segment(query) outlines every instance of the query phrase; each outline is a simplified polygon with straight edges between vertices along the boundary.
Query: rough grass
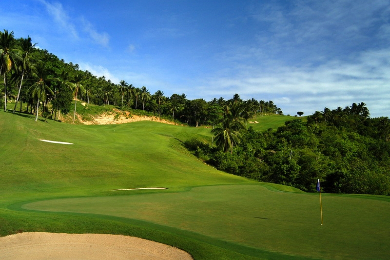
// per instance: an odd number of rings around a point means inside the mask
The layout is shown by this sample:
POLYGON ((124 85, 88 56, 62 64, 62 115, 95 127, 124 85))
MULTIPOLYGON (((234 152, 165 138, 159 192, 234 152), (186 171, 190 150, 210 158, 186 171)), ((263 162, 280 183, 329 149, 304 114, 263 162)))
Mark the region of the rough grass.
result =
POLYGON ((336 196, 323 194, 324 210, 324 226, 320 226, 318 194, 306 194, 282 185, 264 184, 220 172, 196 159, 181 146, 182 142, 194 136, 205 139, 210 138, 210 129, 166 125, 154 122, 142 122, 120 125, 92 126, 71 125, 50 121, 35 121, 28 116, 0 112, 0 191, 0 235, 24 231, 40 231, 78 233, 107 233, 133 235, 173 245, 188 251, 197 259, 302 259, 309 258, 332 259, 386 259, 390 253, 389 232, 390 228, 387 218, 389 214, 389 198, 376 196, 336 196), (137 187, 169 187, 167 191, 112 191, 116 189, 137 187), (39 139, 72 142, 73 146, 40 142, 39 139))

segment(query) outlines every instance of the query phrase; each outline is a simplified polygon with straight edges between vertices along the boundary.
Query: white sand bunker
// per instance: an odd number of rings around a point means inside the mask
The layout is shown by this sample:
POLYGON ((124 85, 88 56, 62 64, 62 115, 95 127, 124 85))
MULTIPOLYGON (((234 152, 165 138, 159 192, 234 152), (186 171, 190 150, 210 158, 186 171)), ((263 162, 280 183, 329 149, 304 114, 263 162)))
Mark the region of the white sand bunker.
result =
POLYGON ((164 190, 169 188, 161 187, 146 187, 144 188, 136 188, 120 189, 115 189, 115 191, 122 191, 137 190, 164 190))
POLYGON ((60 260, 71 259, 82 259, 87 260, 98 259, 105 260, 128 259, 151 260, 165 260, 172 259, 189 260, 193 258, 186 252, 170 246, 147 240, 134 237, 115 235, 91 234, 68 234, 46 233, 22 233, 4 237, 0 237, 0 258, 4 260, 21 260, 27 259, 31 260, 52 259, 60 260))
POLYGON ((69 145, 74 143, 65 142, 55 141, 48 140, 40 139, 40 141, 51 143, 62 144, 66 144, 69 145))

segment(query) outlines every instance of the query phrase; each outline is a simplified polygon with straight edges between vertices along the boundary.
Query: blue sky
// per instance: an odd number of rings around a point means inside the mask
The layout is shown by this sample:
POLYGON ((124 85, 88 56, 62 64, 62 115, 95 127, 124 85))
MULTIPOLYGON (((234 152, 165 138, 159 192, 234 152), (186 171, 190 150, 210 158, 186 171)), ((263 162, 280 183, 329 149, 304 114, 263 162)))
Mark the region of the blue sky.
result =
POLYGON ((298 110, 308 115, 327 107, 332 109, 362 102, 366 103, 372 117, 390 116, 390 0, 312 0, 281 1, 223 0, 95 0, 91 1, 77 0, 2 0, 0 4, 0 29, 14 31, 16 38, 31 36, 34 43, 68 62, 78 63, 81 70, 88 70, 97 76, 105 76, 117 84, 121 79, 138 87, 146 86, 151 93, 162 90, 165 96, 185 93, 188 99, 203 98, 208 101, 214 98, 224 97, 229 100, 236 92, 244 99, 271 100, 287 114, 295 115, 298 110))

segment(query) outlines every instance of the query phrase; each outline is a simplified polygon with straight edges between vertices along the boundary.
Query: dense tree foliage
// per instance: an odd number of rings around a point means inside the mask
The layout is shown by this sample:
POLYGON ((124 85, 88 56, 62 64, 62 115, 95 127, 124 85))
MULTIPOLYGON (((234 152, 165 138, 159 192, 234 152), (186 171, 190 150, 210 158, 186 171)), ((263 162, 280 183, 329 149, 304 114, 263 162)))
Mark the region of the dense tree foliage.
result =
MULTIPOLYGON (((170 118, 192 126, 213 125, 222 118, 222 108, 229 102, 221 98, 208 102, 202 99, 188 100, 185 94, 174 94, 169 97, 164 96, 163 90, 158 90, 153 94, 143 85, 140 89, 122 80, 118 85, 103 77, 98 77, 87 71, 80 70, 78 64, 68 63, 47 51, 36 48, 31 38, 25 38, 15 39, 13 33, 5 30, 0 33, 0 70, 2 78, 0 89, 4 95, 3 106, 6 111, 8 101, 15 101, 14 112, 17 108, 17 103, 20 103, 19 112, 23 108, 22 103, 27 103, 27 112, 37 115, 51 116, 53 119, 57 119, 61 113, 65 114, 73 110, 73 121, 76 121, 77 109, 77 102, 82 101, 88 104, 93 104, 102 106, 113 105, 125 110, 137 109, 161 117, 170 118), (73 109, 71 106, 73 100, 73 109)), ((271 101, 260 101, 254 100, 242 101, 237 93, 233 99, 247 104, 246 110, 252 113, 277 113, 282 114, 281 110, 271 101)))
MULTIPOLYGON (((197 156, 221 170, 261 181, 271 182, 293 186, 305 191, 314 191, 317 178, 321 179, 324 191, 340 193, 361 193, 390 195, 390 121, 387 117, 369 119, 369 111, 363 102, 349 107, 332 110, 325 108, 323 112, 317 112, 307 118, 305 123, 301 118, 289 121, 275 131, 270 130, 265 132, 254 131, 252 127, 240 131, 240 142, 237 142, 228 154, 224 145, 215 146, 195 140, 191 140, 186 143, 188 148, 194 151, 197 156)), ((220 126, 225 127, 223 122, 220 126)))

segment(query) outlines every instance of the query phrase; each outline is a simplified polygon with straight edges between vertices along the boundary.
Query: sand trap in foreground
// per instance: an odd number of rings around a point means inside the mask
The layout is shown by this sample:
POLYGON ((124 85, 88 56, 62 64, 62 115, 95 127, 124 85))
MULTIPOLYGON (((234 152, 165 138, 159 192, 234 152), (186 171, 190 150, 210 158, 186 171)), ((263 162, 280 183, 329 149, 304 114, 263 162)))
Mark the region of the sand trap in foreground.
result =
POLYGON ((119 259, 156 260, 180 259, 181 260, 192 259, 192 257, 186 252, 170 246, 140 238, 118 235, 90 234, 74 234, 52 233, 46 233, 42 232, 32 233, 21 233, 4 237, 0 237, 0 258, 4 260, 21 260, 27 259, 31 260, 52 259, 60 260, 67 259, 88 259, 114 260, 119 259))

